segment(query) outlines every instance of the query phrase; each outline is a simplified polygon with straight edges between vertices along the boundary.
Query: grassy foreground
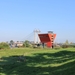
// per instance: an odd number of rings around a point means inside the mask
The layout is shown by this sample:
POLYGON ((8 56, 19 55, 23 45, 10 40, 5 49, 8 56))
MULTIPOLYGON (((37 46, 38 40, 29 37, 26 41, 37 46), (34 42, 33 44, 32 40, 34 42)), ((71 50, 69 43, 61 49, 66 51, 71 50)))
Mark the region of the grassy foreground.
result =
POLYGON ((0 75, 75 75, 75 50, 74 48, 64 49, 57 50, 49 49, 34 49, 24 48, 20 48, 18 49, 14 49, 4 50, 0 50, 0 75), (20 59, 20 56, 23 55, 23 60, 20 59))

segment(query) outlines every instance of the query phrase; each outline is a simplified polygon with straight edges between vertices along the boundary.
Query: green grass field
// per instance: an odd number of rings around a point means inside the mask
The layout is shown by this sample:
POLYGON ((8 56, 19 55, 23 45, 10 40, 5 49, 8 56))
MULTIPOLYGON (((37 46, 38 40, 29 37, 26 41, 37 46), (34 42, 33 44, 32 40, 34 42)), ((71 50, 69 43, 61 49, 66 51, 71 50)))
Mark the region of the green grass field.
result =
POLYGON ((16 49, 2 50, 0 50, 0 75, 75 75, 75 49, 73 48, 60 49, 56 50, 52 49, 34 49, 30 48, 32 49, 28 48, 20 48, 16 49), (20 57, 22 54, 23 56, 20 58, 20 57))

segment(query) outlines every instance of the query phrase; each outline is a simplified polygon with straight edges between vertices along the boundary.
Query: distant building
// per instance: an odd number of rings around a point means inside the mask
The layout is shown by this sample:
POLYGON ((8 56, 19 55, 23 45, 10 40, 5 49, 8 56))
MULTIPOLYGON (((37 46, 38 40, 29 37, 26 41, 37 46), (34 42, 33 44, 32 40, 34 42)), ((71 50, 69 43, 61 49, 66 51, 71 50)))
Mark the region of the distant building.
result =
POLYGON ((42 34, 38 34, 39 37, 42 44, 44 45, 46 42, 47 47, 53 47, 55 36, 56 38, 56 33, 55 35, 52 31, 48 31, 48 33, 42 34))
POLYGON ((18 47, 22 47, 23 45, 23 43, 17 43, 16 46, 18 47))
POLYGON ((23 46, 23 42, 21 42, 17 41, 19 42, 15 42, 9 46, 13 47, 22 47, 23 46))
POLYGON ((23 46, 23 42, 18 42, 20 41, 16 42, 15 43, 16 47, 22 47, 23 46))

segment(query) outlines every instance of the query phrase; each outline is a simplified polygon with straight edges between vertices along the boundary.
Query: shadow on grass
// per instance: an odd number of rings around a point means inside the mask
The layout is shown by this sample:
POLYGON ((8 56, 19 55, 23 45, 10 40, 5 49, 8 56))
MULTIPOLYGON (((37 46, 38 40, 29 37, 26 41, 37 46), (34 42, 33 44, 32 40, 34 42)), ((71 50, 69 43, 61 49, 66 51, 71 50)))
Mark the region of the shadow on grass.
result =
POLYGON ((3 74, 8 75, 75 75, 75 70, 74 72, 75 66, 75 52, 68 51, 64 50, 66 51, 62 51, 55 53, 36 53, 32 55, 34 56, 27 56, 23 57, 25 56, 21 57, 24 59, 22 60, 20 58, 20 56, 14 56, 6 57, 2 57, 0 60, 1 60, 0 63, 0 75, 3 73, 3 74), (24 60, 25 58, 25 61, 22 61, 24 60))

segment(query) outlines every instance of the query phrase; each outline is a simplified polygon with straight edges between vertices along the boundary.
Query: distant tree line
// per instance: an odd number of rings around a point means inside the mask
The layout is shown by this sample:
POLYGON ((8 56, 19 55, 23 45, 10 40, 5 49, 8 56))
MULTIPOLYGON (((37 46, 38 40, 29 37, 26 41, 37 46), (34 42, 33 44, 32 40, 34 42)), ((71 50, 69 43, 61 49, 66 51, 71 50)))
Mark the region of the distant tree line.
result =
MULTIPOLYGON (((42 48, 42 47, 41 43, 39 46, 39 44, 35 44, 27 40, 26 40, 22 42, 24 44, 22 46, 18 45, 20 46, 14 46, 19 48, 22 47, 27 48, 25 47, 30 48, 42 48)), ((65 43, 58 45, 60 44, 55 44, 54 47, 55 49, 64 48, 69 48, 70 47, 75 48, 75 44, 71 42, 70 44, 67 39, 65 42, 65 43)), ((12 40, 10 40, 9 44, 7 41, 6 43, 4 42, 0 43, 0 49, 6 49, 13 48, 13 45, 16 43, 12 40)), ((19 41, 16 42, 19 43, 19 41)), ((45 46, 46 48, 46 45, 45 46)))

